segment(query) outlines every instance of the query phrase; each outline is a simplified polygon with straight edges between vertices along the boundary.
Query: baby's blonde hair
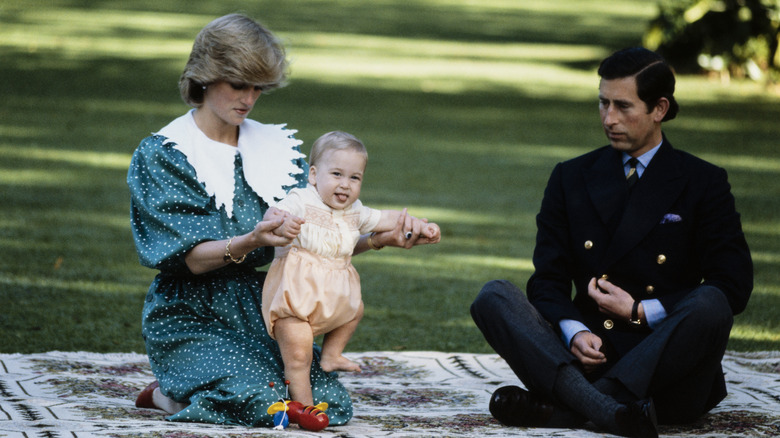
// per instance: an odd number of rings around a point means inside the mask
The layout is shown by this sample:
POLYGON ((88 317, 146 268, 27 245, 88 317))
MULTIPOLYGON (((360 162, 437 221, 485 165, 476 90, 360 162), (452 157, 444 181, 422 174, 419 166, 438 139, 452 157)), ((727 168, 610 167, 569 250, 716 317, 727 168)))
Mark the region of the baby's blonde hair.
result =
POLYGON ((318 162, 326 152, 338 150, 351 150, 363 155, 367 163, 368 158, 367 149, 361 141, 351 134, 341 131, 331 131, 319 137, 313 144, 309 157, 309 166, 316 166, 318 162))

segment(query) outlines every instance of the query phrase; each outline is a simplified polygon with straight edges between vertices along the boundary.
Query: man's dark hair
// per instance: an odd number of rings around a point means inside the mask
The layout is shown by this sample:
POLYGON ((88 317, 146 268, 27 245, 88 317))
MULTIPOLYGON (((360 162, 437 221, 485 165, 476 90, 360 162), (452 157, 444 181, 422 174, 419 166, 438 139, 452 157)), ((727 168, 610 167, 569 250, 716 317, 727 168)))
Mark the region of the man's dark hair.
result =
POLYGON ((669 101, 670 106, 663 121, 673 120, 679 111, 679 106, 674 97, 675 83, 675 77, 672 69, 663 57, 652 51, 641 47, 634 47, 617 51, 602 61, 598 70, 599 77, 606 80, 619 79, 635 76, 638 96, 647 106, 648 113, 653 109, 660 98, 665 98, 669 101))

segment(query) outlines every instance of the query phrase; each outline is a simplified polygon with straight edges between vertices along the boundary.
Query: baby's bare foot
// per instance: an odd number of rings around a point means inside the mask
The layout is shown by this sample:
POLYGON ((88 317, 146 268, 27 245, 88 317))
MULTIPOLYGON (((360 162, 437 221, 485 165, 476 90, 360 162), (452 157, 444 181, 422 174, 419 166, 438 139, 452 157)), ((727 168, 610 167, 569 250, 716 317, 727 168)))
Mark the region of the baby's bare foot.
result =
POLYGON ((361 368, 357 363, 350 360, 343 356, 338 356, 334 358, 328 358, 324 357, 320 360, 320 364, 323 370, 327 372, 337 371, 354 372, 361 372, 361 368))

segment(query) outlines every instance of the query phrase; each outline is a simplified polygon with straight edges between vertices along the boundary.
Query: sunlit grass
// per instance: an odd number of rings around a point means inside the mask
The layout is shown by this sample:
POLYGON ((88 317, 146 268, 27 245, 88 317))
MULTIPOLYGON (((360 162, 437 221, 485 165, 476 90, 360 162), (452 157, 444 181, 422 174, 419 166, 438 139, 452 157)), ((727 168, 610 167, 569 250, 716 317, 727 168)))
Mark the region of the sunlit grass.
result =
MULTIPOLYGON (((33 160, 66 163, 82 166, 96 167, 110 169, 127 169, 131 158, 130 154, 125 154, 106 152, 95 152, 75 150, 68 150, 49 148, 31 148, 21 149, 8 146, 0 146, 0 157, 7 157, 22 158, 28 160, 33 160)), ((12 183, 13 178, 8 176, 6 180, 0 175, 0 182, 7 183, 12 183)), ((30 177, 25 180, 30 181, 30 177)))
POLYGON ((607 54, 603 47, 525 43, 480 43, 456 42, 400 37, 368 37, 350 34, 294 34, 289 36, 294 73, 297 77, 312 78, 333 83, 357 81, 379 87, 413 87, 426 92, 459 93, 499 86, 538 93, 553 89, 581 97, 592 93, 593 78, 591 72, 584 72, 565 67, 565 63, 588 61, 601 58, 607 54))
MULTIPOLYGON (((768 284, 761 282, 757 282, 754 290, 753 295, 756 296, 760 295, 767 299, 772 299, 776 297, 780 297, 780 285, 776 284, 768 284)), ((761 255, 759 252, 759 256, 757 259, 754 254, 754 261, 761 262, 766 262, 761 259, 761 255)), ((780 324, 780 319, 775 318, 773 321, 780 324)), ((776 263, 776 259, 774 261, 770 263, 776 263)))
POLYGON ((780 343, 780 333, 776 330, 772 330, 761 327, 746 325, 737 323, 733 327, 731 333, 731 338, 735 340, 754 342, 761 342, 780 343))
MULTIPOLYGON (((736 120, 732 118, 700 117, 691 117, 685 118, 681 117, 680 119, 674 121, 675 125, 683 128, 703 130, 709 133, 716 134, 720 132, 731 132, 744 128, 740 124, 745 123, 741 120, 736 120)), ((777 120, 758 120, 751 125, 751 129, 763 131, 768 133, 775 129, 777 120)), ((742 157, 742 162, 750 165, 754 164, 748 160, 755 160, 755 157, 742 157)), ((777 169, 777 161, 770 158, 770 162, 774 169, 777 169)))
MULTIPOLYGON (((47 8, 27 8, 13 12, 17 23, 4 23, 0 28, 0 45, 20 49, 30 53, 55 51, 63 59, 92 59, 105 56, 114 56, 133 59, 146 59, 179 57, 188 53, 192 46, 191 32, 204 24, 210 18, 193 15, 172 13, 168 14, 97 9, 47 8), (172 31, 181 31, 182 36, 178 38, 169 37, 172 31)), ((0 10, 0 23, 4 13, 10 13, 0 10)))
MULTIPOLYGON (((137 289, 135 285, 130 285, 117 282, 112 282, 89 280, 79 280, 71 281, 55 280, 37 277, 11 276, 0 273, 0 286, 4 287, 25 288, 45 288, 54 290, 65 291, 78 290, 103 294, 109 294, 113 293, 122 294, 133 294, 137 293, 137 289)), ((53 267, 57 262, 56 258, 52 263, 53 267)))
MULTIPOLYGON (((288 41, 295 77, 333 83, 362 82, 372 86, 406 88, 412 85, 417 89, 429 92, 459 93, 496 85, 521 89, 533 92, 558 88, 555 92, 584 96, 578 89, 592 93, 593 78, 591 72, 581 72, 561 66, 565 62, 590 61, 604 57, 606 50, 598 47, 563 45, 452 42, 402 37, 370 37, 352 34, 289 33, 279 32, 288 41)), ((177 14, 149 17, 157 14, 107 11, 74 11, 66 10, 26 11, 22 19, 25 23, 4 25, 0 33, 0 44, 29 52, 54 52, 65 59, 94 59, 107 56, 129 59, 175 59, 177 63, 186 58, 192 44, 190 35, 205 23, 203 17, 183 17, 177 14), (185 38, 161 38, 157 33, 161 30, 192 29, 185 38), (39 27, 30 23, 47 23, 39 27)))
MULTIPOLYGON (((288 43, 296 79, 311 79, 332 83, 363 83, 373 87, 410 88, 430 92, 461 93, 493 86, 510 87, 541 95, 551 92, 579 97, 592 95, 593 73, 565 67, 565 63, 598 60, 609 52, 599 46, 501 42, 493 44, 411 38, 406 36, 390 37, 347 34, 302 32, 278 32, 288 43)), ((29 52, 55 52, 63 59, 94 59, 106 56, 128 59, 158 59, 175 60, 174 66, 182 63, 191 48, 191 37, 210 17, 194 15, 105 10, 39 9, 27 8, 17 12, 19 23, 6 23, 0 29, 0 45, 29 52), (169 37, 174 32, 181 34, 179 38, 169 37)), ((486 8, 548 10, 552 12, 570 7, 562 3, 555 5, 508 5, 504 2, 471 4, 467 2, 444 2, 432 1, 427 3, 473 9, 486 8)), ((615 14, 619 10, 596 5, 593 12, 615 14)))
MULTIPOLYGON (((780 174, 780 158, 749 156, 737 154, 721 154, 703 153, 698 155, 704 159, 721 166, 726 167, 730 170, 743 170, 760 173, 765 173, 780 174)), ((715 134, 719 130, 712 130, 714 136, 715 134)))
POLYGON ((677 85, 675 94, 678 100, 714 104, 725 101, 743 100, 746 98, 752 98, 761 101, 771 102, 777 100, 777 92, 767 88, 765 83, 754 81, 733 81, 727 84, 715 79, 698 76, 690 77, 682 76, 678 76, 677 81, 677 85))
POLYGON ((329 83, 340 83, 351 81, 366 85, 396 89, 415 90, 429 92, 458 94, 476 90, 491 89, 497 86, 526 91, 530 94, 544 96, 552 89, 557 88, 557 94, 572 97, 584 97, 593 92, 585 88, 593 83, 593 76, 554 65, 539 63, 506 62, 461 60, 456 58, 389 58, 380 53, 347 55, 342 53, 338 58, 327 54, 299 53, 293 64, 296 74, 303 78, 315 78, 319 81, 329 83))
POLYGON ((424 272, 433 279, 438 277, 445 276, 449 279, 458 278, 465 280, 478 280, 482 278, 487 270, 513 272, 517 275, 529 276, 533 271, 533 264, 529 258, 516 258, 471 254, 440 254, 435 250, 425 250, 426 257, 411 257, 404 255, 385 255, 355 260, 356 266, 366 266, 369 270, 372 265, 395 268, 400 271, 413 273, 418 272, 424 272), (453 266, 458 266, 457 270, 452 270, 453 266), (419 262, 424 259, 424 264, 419 262))
POLYGON ((350 34, 298 32, 283 34, 293 56, 306 53, 339 57, 345 54, 377 54, 388 60, 421 58, 429 60, 442 59, 456 59, 478 61, 520 62, 535 63, 543 62, 557 64, 568 62, 591 61, 607 54, 603 47, 583 45, 546 44, 530 42, 522 43, 508 43, 460 42, 436 40, 424 38, 369 36, 350 34))
POLYGON ((513 218, 498 216, 494 214, 469 211, 450 208, 440 208, 422 205, 416 205, 412 207, 400 204, 375 204, 371 207, 383 209, 397 209, 408 208, 408 213, 417 217, 436 218, 436 222, 447 223, 456 223, 466 225, 489 227, 502 227, 511 226, 514 222, 513 218))
MULTIPOLYGON (((775 222, 771 223, 764 223, 748 222, 743 224, 743 229, 746 233, 775 238, 780 234, 780 223, 775 222)), ((754 260, 761 261, 767 261, 780 264, 780 256, 776 253, 769 253, 755 250, 751 252, 754 260)))
MULTIPOLYGON (((587 62, 595 63, 610 52, 604 47, 580 43, 567 45, 532 42, 501 42, 493 43, 437 40, 404 36, 393 37, 352 34, 280 31, 293 60, 294 77, 330 83, 362 83, 366 86, 421 90, 427 92, 459 93, 499 86, 513 88, 537 96, 552 95, 586 99, 593 97, 594 76, 591 70, 586 71, 566 66, 570 63, 587 62)), ((207 15, 102 9, 46 8, 21 8, 22 3, 8 5, 18 22, 4 23, 0 12, 0 47, 11 48, 33 53, 57 53, 57 62, 114 57, 126 59, 161 59, 173 68, 180 68, 192 45, 192 35, 213 17, 207 15)), ((629 1, 604 3, 596 2, 556 1, 515 2, 499 1, 477 2, 431 0, 421 3, 437 6, 461 8, 465 11, 497 9, 513 13, 531 11, 551 13, 570 12, 574 8, 585 17, 618 18, 622 15, 650 17, 656 7, 629 1)), ((698 80, 686 82, 679 95, 692 99, 710 101, 717 98, 711 83, 703 84, 698 80)), ((759 84, 738 84, 729 87, 729 94, 738 89, 750 94, 762 94, 759 84)), ((717 129, 729 129, 718 124, 717 129)))
POLYGON ((46 170, 37 170, 23 169, 11 172, 9 171, 0 173, 0 183, 5 185, 12 186, 41 187, 70 185, 75 186, 84 185, 83 176, 75 172, 61 172, 46 170))

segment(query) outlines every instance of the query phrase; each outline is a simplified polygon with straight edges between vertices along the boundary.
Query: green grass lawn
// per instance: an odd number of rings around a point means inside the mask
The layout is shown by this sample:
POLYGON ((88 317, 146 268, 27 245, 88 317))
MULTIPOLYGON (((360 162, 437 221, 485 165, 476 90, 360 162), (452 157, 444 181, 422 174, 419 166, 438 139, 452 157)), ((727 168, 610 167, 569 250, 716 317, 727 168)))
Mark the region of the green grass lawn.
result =
MULTIPOLYGON (((643 0, 600 1, 433 0, 249 1, 191 2, 183 0, 72 1, 6 0, 0 6, 0 310, 0 353, 69 350, 143 352, 139 318, 146 290, 155 272, 138 264, 130 231, 125 176, 131 153, 141 139, 188 109, 178 97, 177 82, 197 30, 215 17, 241 10, 265 23, 285 40, 292 60, 291 85, 260 98, 251 118, 297 129, 305 152, 320 134, 335 129, 350 131, 365 141, 371 155, 362 197, 366 204, 382 208, 404 208, 441 224, 443 243, 407 252, 391 249, 355 258, 363 283, 366 315, 348 350, 423 350, 491 352, 469 317, 468 307, 484 282, 506 277, 523 286, 531 274, 536 215, 546 180, 555 163, 606 144, 598 119, 596 65, 613 50, 639 43, 646 21, 656 13, 654 3, 643 0)), ((757 284, 747 311, 736 319, 729 348, 737 350, 780 350, 780 238, 780 149, 780 98, 751 83, 724 84, 701 77, 683 77, 679 82, 680 116, 665 127, 673 144, 727 168, 754 258, 757 284)))

